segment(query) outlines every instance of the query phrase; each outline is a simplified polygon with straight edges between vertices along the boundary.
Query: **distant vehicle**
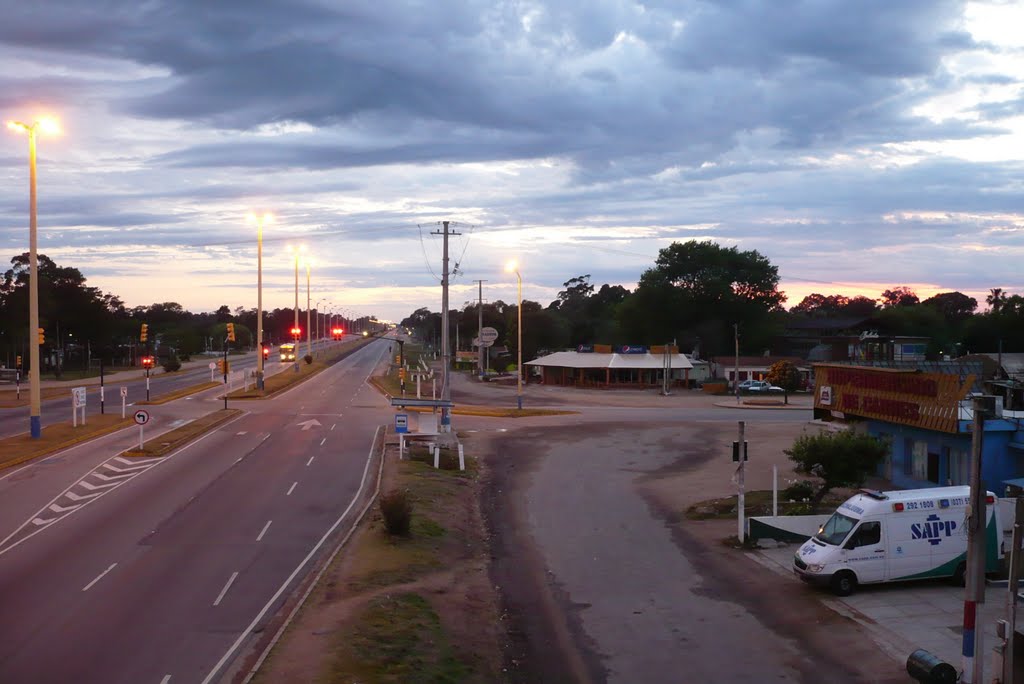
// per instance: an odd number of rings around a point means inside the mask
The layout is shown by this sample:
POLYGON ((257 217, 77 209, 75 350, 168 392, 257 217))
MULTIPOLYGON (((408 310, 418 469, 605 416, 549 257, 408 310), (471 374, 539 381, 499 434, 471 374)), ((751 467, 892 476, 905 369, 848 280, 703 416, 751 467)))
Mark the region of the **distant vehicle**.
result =
POLYGON ((747 380, 740 383, 739 388, 740 392, 755 394, 780 393, 784 393, 784 389, 780 387, 771 384, 765 381, 747 380))
POLYGON ((296 345, 292 343, 286 343, 280 345, 279 349, 281 362, 296 361, 296 345))

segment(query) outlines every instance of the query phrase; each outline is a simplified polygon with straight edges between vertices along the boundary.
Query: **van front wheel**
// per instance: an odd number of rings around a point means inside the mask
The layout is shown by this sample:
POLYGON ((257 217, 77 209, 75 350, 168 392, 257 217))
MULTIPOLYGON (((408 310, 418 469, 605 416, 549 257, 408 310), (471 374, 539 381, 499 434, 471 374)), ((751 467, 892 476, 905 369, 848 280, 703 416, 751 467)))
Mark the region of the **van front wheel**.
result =
POLYGON ((849 596, 855 592, 857 582, 856 578, 852 572, 846 571, 842 571, 834 574, 831 579, 831 589, 834 594, 841 597, 849 596))

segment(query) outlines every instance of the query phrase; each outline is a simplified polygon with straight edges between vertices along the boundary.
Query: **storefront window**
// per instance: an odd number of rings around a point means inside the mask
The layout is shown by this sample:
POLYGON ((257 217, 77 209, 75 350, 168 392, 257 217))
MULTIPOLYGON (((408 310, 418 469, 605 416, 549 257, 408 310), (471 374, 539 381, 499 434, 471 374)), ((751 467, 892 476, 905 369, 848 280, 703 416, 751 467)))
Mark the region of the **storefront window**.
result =
POLYGON ((970 483, 968 451, 959 449, 949 449, 948 479, 951 485, 965 485, 970 483))
POLYGON ((928 449, 926 441, 915 441, 913 446, 912 461, 912 475, 916 480, 928 480, 928 449))

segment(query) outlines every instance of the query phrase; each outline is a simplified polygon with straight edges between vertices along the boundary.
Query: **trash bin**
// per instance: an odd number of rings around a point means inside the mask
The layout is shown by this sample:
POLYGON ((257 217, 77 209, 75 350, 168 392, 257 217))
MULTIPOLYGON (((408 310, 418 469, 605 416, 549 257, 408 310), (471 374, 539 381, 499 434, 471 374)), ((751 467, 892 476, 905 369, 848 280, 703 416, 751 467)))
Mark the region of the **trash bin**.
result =
POLYGON ((955 667, 943 661, 933 654, 923 649, 918 649, 909 656, 906 664, 906 668, 909 675, 922 684, 956 684, 959 676, 955 667))

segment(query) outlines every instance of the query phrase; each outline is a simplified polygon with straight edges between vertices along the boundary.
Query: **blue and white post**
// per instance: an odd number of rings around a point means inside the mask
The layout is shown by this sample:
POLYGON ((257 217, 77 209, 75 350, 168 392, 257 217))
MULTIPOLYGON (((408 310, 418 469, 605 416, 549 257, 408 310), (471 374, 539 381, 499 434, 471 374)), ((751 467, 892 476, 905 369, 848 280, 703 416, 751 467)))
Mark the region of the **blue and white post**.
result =
POLYGON ((982 684, 983 679, 982 636, 984 631, 976 628, 977 604, 984 604, 985 574, 986 491, 983 487, 981 474, 982 446, 986 405, 984 397, 973 397, 973 423, 970 496, 970 512, 967 529, 968 537, 966 564, 967 571, 964 608, 961 683, 966 684, 982 684))

